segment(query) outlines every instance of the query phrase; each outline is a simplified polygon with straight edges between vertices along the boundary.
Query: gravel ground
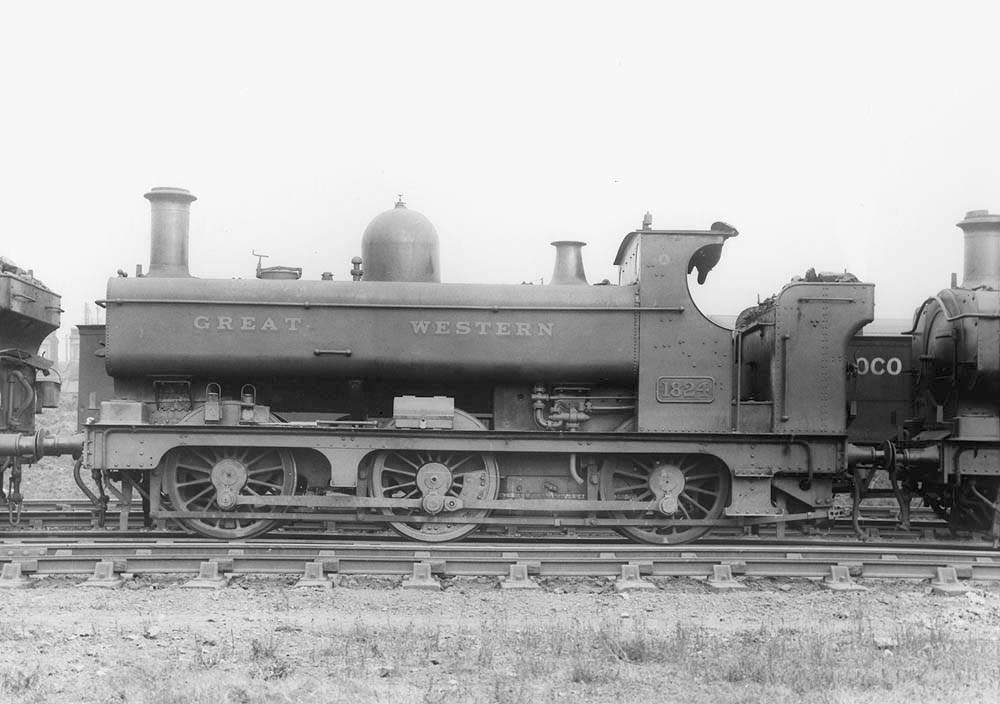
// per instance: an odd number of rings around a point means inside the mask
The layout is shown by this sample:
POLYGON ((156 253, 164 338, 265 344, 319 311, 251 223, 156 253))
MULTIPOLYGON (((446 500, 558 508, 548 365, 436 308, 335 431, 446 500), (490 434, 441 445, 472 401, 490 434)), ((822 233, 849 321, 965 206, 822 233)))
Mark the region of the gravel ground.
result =
POLYGON ((443 592, 400 590, 395 580, 347 578, 334 590, 292 589, 294 579, 238 579, 224 590, 183 590, 178 580, 138 580, 119 590, 80 589, 71 580, 45 579, 32 589, 7 591, 0 631, 0 702, 486 702, 567 701, 801 702, 998 701, 1000 690, 1000 588, 986 585, 965 597, 934 597, 923 584, 883 582, 862 593, 833 593, 807 581, 751 580, 746 591, 716 593, 694 579, 658 580, 656 592, 616 594, 605 580, 554 580, 536 592, 506 592, 489 579, 449 579, 443 592))

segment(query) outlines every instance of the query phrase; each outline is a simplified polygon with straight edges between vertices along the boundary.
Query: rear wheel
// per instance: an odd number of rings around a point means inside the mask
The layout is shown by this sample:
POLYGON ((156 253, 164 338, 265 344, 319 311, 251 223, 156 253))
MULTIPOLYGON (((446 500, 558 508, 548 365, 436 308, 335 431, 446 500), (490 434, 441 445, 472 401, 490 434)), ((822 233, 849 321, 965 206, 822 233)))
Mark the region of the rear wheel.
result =
MULTIPOLYGON (((729 469, 717 458, 701 455, 626 455, 613 458, 603 470, 601 476, 601 499, 617 501, 658 502, 660 510, 615 512, 615 517, 635 520, 642 518, 656 519, 671 518, 682 520, 712 520, 722 516, 729 497, 731 483, 729 469)), ((679 544, 696 540, 709 532, 712 526, 680 525, 649 528, 634 526, 620 526, 615 530, 628 537, 643 542, 657 544, 679 544)))

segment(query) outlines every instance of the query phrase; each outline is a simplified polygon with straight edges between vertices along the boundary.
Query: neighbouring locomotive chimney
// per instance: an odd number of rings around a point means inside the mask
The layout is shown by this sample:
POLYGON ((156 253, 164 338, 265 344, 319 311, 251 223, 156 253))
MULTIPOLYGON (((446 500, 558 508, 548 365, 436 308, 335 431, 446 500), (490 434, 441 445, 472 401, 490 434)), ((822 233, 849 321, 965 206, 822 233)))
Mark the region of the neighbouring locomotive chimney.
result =
POLYGON ((970 289, 981 287, 1000 289, 1000 215, 991 214, 986 210, 974 210, 967 213, 965 219, 956 225, 964 231, 964 271, 962 288, 970 289))
POLYGON ((587 243, 578 241, 558 241, 550 243, 557 249, 554 269, 549 285, 588 285, 584 270, 582 256, 582 249, 587 243))
POLYGON ((149 273, 145 276, 154 277, 189 277, 188 257, 190 203, 197 199, 186 189, 166 187, 156 187, 144 195, 151 203, 151 247, 149 273))

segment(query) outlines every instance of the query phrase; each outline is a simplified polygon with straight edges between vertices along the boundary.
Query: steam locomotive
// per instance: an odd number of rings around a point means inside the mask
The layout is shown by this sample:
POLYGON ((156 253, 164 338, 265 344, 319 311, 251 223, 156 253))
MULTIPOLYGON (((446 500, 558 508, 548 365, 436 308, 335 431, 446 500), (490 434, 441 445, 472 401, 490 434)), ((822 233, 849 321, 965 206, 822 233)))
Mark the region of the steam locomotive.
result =
POLYGON ((615 258, 618 282, 588 285, 579 242, 556 242, 556 263, 550 285, 441 284, 437 234, 429 220, 400 202, 370 223, 348 281, 305 280, 294 266, 258 267, 254 279, 200 279, 189 275, 187 251, 191 193, 179 188, 154 188, 145 196, 152 204, 152 248, 148 273, 108 281, 106 326, 80 326, 80 436, 53 438, 35 432, 27 409, 44 406, 47 368, 36 352, 41 339, 58 325, 58 297, 20 269, 0 272, 0 453, 14 471, 46 454, 74 454, 78 483, 99 506, 113 486, 127 506, 137 494, 149 518, 177 520, 194 533, 224 539, 247 538, 297 520, 383 524, 416 541, 454 541, 483 526, 607 527, 643 543, 688 543, 716 527, 826 521, 841 514, 834 495, 851 493, 856 519, 862 497, 880 492, 896 498, 904 512, 918 495, 960 529, 1000 532, 1000 407, 1000 217, 976 210, 959 224, 966 236, 966 279, 922 304, 909 334, 880 337, 857 335, 873 318, 874 286, 851 277, 810 273, 740 315, 733 330, 704 317, 690 296, 689 274, 702 285, 737 229, 719 221, 702 231, 653 229, 650 217, 624 237, 615 258))

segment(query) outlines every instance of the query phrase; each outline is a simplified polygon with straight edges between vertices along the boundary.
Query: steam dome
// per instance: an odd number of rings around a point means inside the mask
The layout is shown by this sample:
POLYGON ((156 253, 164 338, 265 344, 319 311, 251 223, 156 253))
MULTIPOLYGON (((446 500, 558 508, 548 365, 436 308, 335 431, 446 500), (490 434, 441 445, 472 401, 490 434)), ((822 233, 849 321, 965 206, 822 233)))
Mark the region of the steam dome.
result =
POLYGON ((440 282, 439 256, 439 239, 433 224, 421 213, 408 209, 400 197, 394 208, 381 213, 373 219, 364 232, 362 244, 362 253, 365 281, 432 282, 440 282))

